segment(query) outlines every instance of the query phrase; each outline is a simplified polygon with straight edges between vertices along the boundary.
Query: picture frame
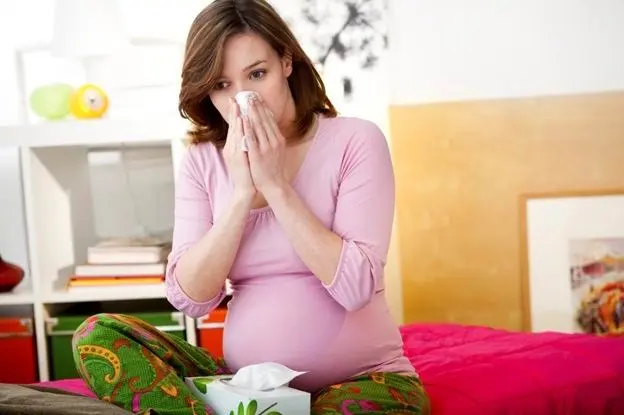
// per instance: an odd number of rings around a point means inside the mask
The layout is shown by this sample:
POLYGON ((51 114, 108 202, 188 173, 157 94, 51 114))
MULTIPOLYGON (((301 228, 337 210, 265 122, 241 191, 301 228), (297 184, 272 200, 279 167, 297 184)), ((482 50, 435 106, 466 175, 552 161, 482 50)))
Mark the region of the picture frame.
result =
POLYGON ((527 194, 520 196, 520 247, 523 312, 523 330, 535 332, 553 331, 571 333, 624 334, 624 188, 592 191, 579 191, 527 194))

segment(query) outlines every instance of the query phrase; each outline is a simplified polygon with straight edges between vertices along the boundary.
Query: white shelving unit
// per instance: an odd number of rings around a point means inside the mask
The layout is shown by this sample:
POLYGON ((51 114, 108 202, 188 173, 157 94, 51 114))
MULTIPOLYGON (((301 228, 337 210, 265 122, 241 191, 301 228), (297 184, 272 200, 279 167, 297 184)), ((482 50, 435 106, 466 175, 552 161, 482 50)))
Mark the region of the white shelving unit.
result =
POLYGON ((69 146, 109 146, 123 143, 129 145, 143 145, 158 142, 172 141, 183 138, 188 125, 182 118, 171 117, 163 118, 139 117, 138 118, 81 120, 70 119, 58 121, 43 122, 35 124, 0 126, 0 146, 12 146, 31 149, 42 148, 55 148, 69 146))
MULTIPOLYGON (((91 200, 87 153, 91 148, 108 147, 166 146, 172 151, 173 178, 185 149, 184 139, 188 126, 180 117, 158 118, 71 120, 28 125, 0 126, 0 147, 18 147, 20 151, 28 245, 30 273, 13 292, 0 294, 0 310, 14 306, 32 306, 40 381, 50 380, 50 361, 47 342, 46 321, 54 316, 50 312, 59 306, 93 302, 106 302, 165 299, 165 286, 147 287, 138 291, 120 287, 106 287, 87 292, 83 290, 72 292, 63 289, 63 281, 76 264, 86 260, 86 249, 95 239, 91 200)), ((187 341, 196 345, 196 320, 185 317, 187 341)))

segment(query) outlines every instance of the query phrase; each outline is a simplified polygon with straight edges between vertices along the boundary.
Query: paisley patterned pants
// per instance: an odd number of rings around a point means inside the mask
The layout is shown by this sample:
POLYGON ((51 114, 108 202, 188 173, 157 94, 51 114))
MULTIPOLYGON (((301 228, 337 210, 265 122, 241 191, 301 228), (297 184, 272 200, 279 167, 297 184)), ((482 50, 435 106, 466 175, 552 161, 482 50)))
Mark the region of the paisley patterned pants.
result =
MULTIPOLYGON (((229 373, 224 361, 213 358, 205 350, 191 345, 179 338, 160 331, 143 321, 134 317, 120 314, 98 314, 87 319, 75 332, 73 339, 74 360, 82 377, 99 398, 136 413, 145 414, 174 415, 213 414, 212 410, 204 406, 185 385, 183 378, 193 376, 206 376, 229 373)), ((354 414, 430 414, 429 400, 418 378, 390 373, 372 373, 368 375, 347 380, 341 384, 332 385, 313 394, 311 413, 315 415, 354 414)), ((240 415, 262 415, 248 412, 240 415)))

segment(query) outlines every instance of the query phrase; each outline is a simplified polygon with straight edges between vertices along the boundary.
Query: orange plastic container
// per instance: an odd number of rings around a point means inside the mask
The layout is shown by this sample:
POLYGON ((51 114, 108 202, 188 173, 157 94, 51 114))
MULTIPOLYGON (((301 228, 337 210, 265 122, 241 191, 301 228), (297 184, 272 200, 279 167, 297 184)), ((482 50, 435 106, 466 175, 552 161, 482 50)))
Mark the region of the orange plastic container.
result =
POLYGON ((198 338, 198 345, 208 351, 212 356, 223 358, 223 330, 228 308, 218 308, 209 314, 199 319, 197 324, 198 338))
POLYGON ((28 318, 0 318, 0 383, 32 383, 37 382, 37 368, 35 346, 32 319, 28 318))

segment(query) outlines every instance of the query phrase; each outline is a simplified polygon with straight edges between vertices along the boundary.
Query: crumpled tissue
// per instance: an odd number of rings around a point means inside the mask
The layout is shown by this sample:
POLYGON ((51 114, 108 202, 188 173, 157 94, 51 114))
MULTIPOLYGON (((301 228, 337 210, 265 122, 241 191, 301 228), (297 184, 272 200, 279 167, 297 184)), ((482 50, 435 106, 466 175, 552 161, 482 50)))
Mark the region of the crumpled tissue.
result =
MULTIPOLYGON (((248 115, 249 104, 252 98, 259 98, 259 95, 254 91, 241 91, 235 95, 235 100, 239 106, 241 114, 245 116, 248 115)), ((241 148, 242 151, 248 151, 247 137, 242 137, 241 148)))
POLYGON ((231 385, 259 391, 265 391, 274 389, 286 385, 296 377, 307 372, 295 371, 281 364, 273 362, 264 363, 251 365, 241 368, 237 372, 228 383, 231 385))
POLYGON ((252 98, 259 98, 259 95, 254 91, 241 91, 235 95, 235 99, 239 106, 242 115, 248 115, 249 104, 252 98))

